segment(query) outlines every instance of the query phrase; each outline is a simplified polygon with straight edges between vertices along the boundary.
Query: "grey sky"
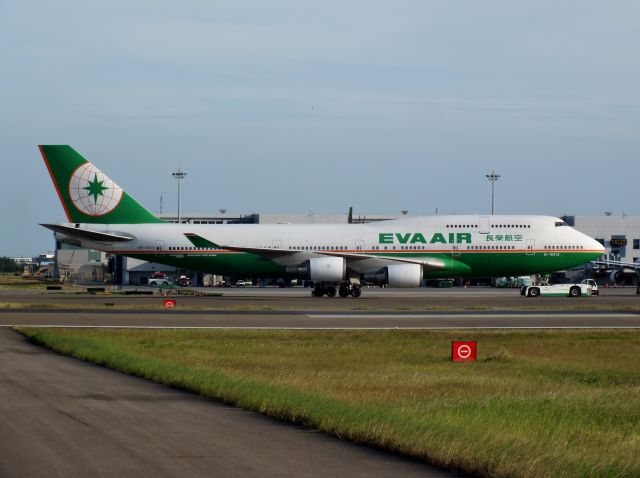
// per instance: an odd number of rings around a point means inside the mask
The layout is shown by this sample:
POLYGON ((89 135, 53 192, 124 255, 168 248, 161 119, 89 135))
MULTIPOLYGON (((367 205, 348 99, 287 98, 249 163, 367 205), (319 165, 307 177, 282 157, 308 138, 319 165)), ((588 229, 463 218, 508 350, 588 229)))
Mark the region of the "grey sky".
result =
POLYGON ((66 219, 36 147, 38 143, 71 144, 153 212, 158 210, 160 192, 165 194, 165 211, 176 209, 176 185, 169 174, 179 166, 188 172, 183 191, 183 211, 206 212, 225 207, 238 212, 343 212, 352 204, 359 213, 396 213, 405 207, 412 213, 486 213, 490 207, 490 187, 484 175, 494 167, 502 176, 497 185, 497 213, 600 214, 606 210, 637 215, 640 171, 640 3, 634 2, 392 1, 111 1, 107 2, 0 0, 0 123, 2 154, 0 255, 33 255, 53 247, 50 233, 35 224, 66 219))

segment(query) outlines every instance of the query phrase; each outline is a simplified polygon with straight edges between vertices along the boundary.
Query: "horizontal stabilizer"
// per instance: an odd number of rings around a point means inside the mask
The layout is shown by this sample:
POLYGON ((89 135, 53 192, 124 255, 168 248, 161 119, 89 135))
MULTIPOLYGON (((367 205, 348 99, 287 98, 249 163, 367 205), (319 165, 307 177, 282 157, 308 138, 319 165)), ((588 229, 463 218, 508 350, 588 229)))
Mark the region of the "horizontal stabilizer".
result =
POLYGON ((55 224, 39 224, 42 226, 56 232, 75 238, 101 242, 124 242, 133 240, 133 237, 110 233, 96 231, 55 224))

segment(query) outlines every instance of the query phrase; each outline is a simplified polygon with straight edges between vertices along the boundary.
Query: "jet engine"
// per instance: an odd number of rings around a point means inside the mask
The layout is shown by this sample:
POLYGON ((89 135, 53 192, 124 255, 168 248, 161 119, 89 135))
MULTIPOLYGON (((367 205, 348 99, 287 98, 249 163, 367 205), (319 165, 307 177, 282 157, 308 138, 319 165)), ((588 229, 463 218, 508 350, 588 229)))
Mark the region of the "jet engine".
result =
POLYGON ((339 282, 345 279, 346 275, 346 262, 344 258, 340 257, 320 257, 316 258, 312 258, 298 265, 288 266, 285 271, 289 274, 295 275, 301 278, 311 280, 317 282, 339 282))
POLYGON ((610 282, 614 283, 619 283, 623 281, 624 279, 624 274, 622 270, 618 269, 611 272, 609 278, 610 282))
POLYGON ((385 267, 377 272, 363 274, 363 279, 368 282, 372 282, 376 284, 384 285, 385 284, 391 287, 419 287, 423 277, 423 267, 419 264, 394 264, 385 267))

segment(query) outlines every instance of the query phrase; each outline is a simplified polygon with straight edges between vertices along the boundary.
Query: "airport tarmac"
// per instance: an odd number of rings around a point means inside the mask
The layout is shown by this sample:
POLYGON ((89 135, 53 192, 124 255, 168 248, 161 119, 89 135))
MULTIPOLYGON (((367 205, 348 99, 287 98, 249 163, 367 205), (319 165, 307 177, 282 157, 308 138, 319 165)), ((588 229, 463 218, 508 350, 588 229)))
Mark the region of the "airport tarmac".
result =
POLYGON ((142 296, 69 294, 34 292, 14 293, 0 292, 0 300, 15 304, 13 308, 0 308, 0 325, 82 326, 99 327, 205 327, 322 328, 528 328, 554 327, 640 328, 640 299, 631 288, 607 289, 601 296, 584 298, 525 298, 514 289, 420 289, 416 290, 370 289, 363 298, 312 298, 308 289, 224 289, 223 297, 176 297, 177 308, 165 311, 160 307, 163 296, 142 296))
MULTIPOLYGON (((364 288, 362 295, 359 299, 334 297, 311 297, 310 289, 300 288, 281 289, 273 288, 192 288, 197 292, 222 293, 222 296, 204 297, 168 295, 177 299, 179 307, 236 310, 240 309, 305 310, 313 311, 388 310, 394 311, 403 310, 558 310, 565 309, 640 310, 640 295, 635 294, 636 288, 617 288, 601 289, 601 295, 583 298, 549 297, 530 298, 521 296, 518 289, 503 289, 476 287, 466 289, 462 288, 440 289, 429 288, 405 289, 364 288)), ((85 306, 104 307, 106 303, 113 307, 158 308, 161 298, 158 290, 140 286, 141 291, 155 293, 150 296, 120 295, 127 290, 132 291, 134 287, 123 288, 118 294, 94 295, 82 293, 86 288, 77 287, 77 292, 13 291, 0 291, 0 304, 5 303, 31 307, 47 307, 51 306, 72 308, 85 306)))
POLYGON ((148 328, 241 328, 330 329, 475 329, 498 328, 508 329, 529 328, 640 328, 640 311, 570 311, 558 310, 536 311, 459 311, 411 312, 347 311, 329 312, 320 310, 314 311, 196 311, 162 310, 135 311, 119 310, 78 310, 70 309, 12 310, 0 309, 0 326, 91 327, 148 328))

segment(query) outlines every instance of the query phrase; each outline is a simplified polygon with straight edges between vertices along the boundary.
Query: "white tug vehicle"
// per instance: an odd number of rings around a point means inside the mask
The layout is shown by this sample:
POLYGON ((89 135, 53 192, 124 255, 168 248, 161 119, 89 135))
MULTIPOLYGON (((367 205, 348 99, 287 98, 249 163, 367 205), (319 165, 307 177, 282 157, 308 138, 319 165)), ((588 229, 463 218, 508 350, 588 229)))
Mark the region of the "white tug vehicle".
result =
POLYGON ((521 295, 528 297, 550 296, 567 297, 586 297, 594 295, 598 295, 598 287, 594 279, 586 279, 579 283, 557 284, 551 285, 544 283, 537 285, 525 286, 521 288, 521 295))

